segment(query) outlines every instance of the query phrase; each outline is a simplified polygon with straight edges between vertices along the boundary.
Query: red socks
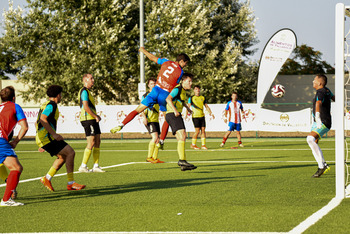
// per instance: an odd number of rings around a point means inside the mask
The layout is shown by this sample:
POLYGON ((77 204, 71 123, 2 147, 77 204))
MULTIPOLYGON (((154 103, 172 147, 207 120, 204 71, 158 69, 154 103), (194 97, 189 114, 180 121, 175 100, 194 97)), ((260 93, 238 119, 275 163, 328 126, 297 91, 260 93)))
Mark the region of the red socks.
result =
POLYGON ((225 143, 227 140, 228 139, 224 137, 222 143, 225 144, 225 143))
POLYGON ((161 140, 165 141, 163 140, 166 138, 169 128, 169 124, 165 121, 164 121, 161 132, 160 139, 161 140))
POLYGON ((15 190, 18 184, 21 173, 20 171, 10 171, 10 173, 7 179, 7 183, 5 191, 3 198, 3 201, 8 201, 10 198, 13 192, 13 190, 15 190))
POLYGON ((123 121, 122 124, 125 125, 132 120, 133 120, 136 115, 138 115, 138 112, 134 110, 135 111, 130 112, 123 121))

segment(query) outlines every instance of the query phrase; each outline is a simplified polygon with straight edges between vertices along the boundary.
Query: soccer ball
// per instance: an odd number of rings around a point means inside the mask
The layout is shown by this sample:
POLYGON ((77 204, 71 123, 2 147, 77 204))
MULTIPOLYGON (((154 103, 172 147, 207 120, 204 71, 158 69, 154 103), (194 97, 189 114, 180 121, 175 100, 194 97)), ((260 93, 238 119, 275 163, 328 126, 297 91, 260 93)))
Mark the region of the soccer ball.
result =
POLYGON ((282 98, 285 94, 285 87, 282 85, 278 84, 276 85, 271 89, 271 93, 274 98, 282 98))

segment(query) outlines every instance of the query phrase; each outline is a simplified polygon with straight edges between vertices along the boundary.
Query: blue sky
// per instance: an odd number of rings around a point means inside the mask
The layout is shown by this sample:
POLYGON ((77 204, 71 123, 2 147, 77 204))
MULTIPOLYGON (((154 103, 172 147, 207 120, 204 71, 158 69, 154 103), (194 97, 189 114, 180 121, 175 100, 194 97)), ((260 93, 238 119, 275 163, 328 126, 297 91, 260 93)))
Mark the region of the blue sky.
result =
MULTIPOLYGON (((252 48, 258 48, 257 53, 250 58, 254 60, 258 60, 266 43, 274 33, 283 28, 289 28, 293 30, 297 37, 298 45, 306 44, 323 53, 322 59, 334 66, 334 62, 335 14, 335 7, 337 3, 343 3, 346 5, 350 5, 350 0, 347 1, 343 0, 251 0, 250 4, 255 16, 257 19, 256 23, 257 37, 260 42, 252 48)), ((0 9, 3 14, 4 9, 8 10, 8 0, 0 0, 0 9)), ((13 0, 14 7, 26 5, 26 0, 13 0)), ((0 32, 4 32, 1 28, 0 32)), ((2 20, 2 14, 1 15, 1 22, 2 20)))

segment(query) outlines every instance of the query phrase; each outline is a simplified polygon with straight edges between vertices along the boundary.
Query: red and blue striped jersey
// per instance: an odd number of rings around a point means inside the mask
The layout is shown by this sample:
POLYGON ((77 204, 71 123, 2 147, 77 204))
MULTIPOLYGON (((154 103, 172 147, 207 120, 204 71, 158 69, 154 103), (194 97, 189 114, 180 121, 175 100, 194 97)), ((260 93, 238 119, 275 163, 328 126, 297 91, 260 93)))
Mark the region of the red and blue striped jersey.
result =
POLYGON ((229 122, 237 123, 241 123, 241 119, 240 110, 244 111, 243 110, 243 106, 241 101, 234 101, 236 102, 229 101, 226 106, 225 110, 229 111, 229 122))

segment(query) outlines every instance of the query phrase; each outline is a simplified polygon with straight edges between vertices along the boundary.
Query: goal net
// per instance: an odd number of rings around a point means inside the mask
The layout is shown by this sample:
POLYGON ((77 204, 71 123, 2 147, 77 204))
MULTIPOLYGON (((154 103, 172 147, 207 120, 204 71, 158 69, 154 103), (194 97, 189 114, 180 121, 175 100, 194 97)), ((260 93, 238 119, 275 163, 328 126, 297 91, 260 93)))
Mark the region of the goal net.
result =
POLYGON ((336 165, 336 197, 341 198, 350 197, 350 139, 350 92, 350 78, 349 74, 350 62, 350 6, 346 6, 342 3, 338 3, 336 6, 335 33, 335 92, 336 96, 335 108, 332 112, 334 113, 334 117, 336 136, 335 143, 336 165), (344 117, 344 111, 345 113, 345 120, 344 117))

